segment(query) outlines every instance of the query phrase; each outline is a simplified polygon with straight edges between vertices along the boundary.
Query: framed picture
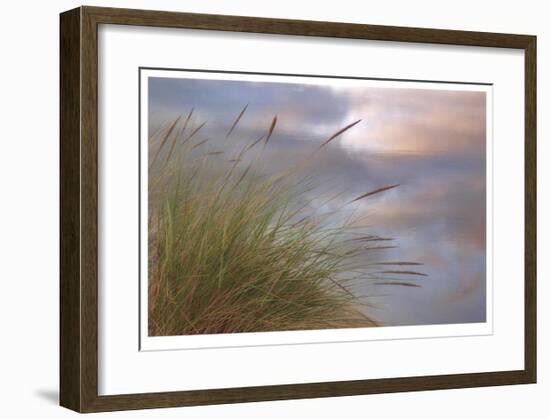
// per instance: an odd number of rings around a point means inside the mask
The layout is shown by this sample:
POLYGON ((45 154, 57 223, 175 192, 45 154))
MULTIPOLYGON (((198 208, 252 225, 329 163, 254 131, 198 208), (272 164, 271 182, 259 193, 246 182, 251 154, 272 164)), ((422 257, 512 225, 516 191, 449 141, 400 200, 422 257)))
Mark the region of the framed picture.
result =
POLYGON ((60 404, 83 412, 367 394, 404 391, 532 383, 536 380, 536 44, 535 36, 87 7, 61 13, 61 277, 60 404))

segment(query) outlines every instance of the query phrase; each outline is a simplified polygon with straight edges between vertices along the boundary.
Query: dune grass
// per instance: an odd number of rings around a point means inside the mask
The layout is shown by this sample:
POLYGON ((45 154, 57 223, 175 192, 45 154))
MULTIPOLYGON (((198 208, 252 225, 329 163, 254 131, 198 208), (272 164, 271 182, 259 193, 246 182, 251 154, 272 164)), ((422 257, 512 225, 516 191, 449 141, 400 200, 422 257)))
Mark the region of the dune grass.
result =
MULTIPOLYGON (((210 140, 199 137, 204 124, 194 123, 192 110, 188 115, 183 115, 151 136, 149 147, 149 281, 148 285, 149 335, 156 336, 363 327, 376 326, 377 322, 365 313, 366 299, 354 292, 354 283, 370 280, 373 284, 416 286, 414 282, 390 279, 406 275, 418 277, 423 274, 406 269, 410 262, 385 262, 374 257, 381 249, 393 247, 383 243, 386 239, 370 234, 351 217, 336 223, 329 214, 315 214, 307 210, 316 185, 307 175, 307 161, 299 163, 290 171, 265 176, 254 169, 258 159, 249 156, 267 153, 277 125, 277 117, 273 118, 262 137, 246 143, 233 156, 228 148, 212 148, 210 140)), ((214 144, 218 147, 237 135, 239 122, 246 110, 246 106, 229 128, 225 140, 214 144)), ((312 156, 355 125, 357 121, 328 137, 318 149, 312 150, 312 156)), ((352 202, 383 192, 399 185, 386 185, 357 197, 352 202)))

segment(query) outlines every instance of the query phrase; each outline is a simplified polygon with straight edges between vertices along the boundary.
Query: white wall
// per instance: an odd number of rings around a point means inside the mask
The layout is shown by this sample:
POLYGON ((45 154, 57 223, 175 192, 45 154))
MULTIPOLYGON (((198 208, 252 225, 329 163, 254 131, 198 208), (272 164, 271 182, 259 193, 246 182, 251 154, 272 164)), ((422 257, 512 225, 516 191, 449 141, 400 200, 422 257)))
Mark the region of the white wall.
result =
MULTIPOLYGON (((6 418, 29 417, 65 418, 76 414, 56 406, 58 372, 58 13, 80 5, 77 1, 21 1, 2 4, 0 87, 1 148, 0 157, 0 282, 0 390, 2 397, 0 412, 6 418)), ((541 215, 549 211, 550 191, 548 184, 550 162, 548 142, 539 142, 539 355, 539 384, 534 385, 341 398, 162 410, 109 414, 110 418, 125 417, 167 418, 172 417, 217 418, 344 417, 348 418, 381 417, 464 418, 485 416, 503 418, 527 415, 533 418, 548 417, 550 407, 544 397, 550 390, 550 365, 543 354, 548 353, 549 339, 550 304, 542 304, 550 289, 545 280, 550 273, 550 266, 543 256, 549 252, 548 222, 541 215)), ((516 1, 463 1, 448 2, 423 0, 372 2, 347 0, 310 2, 294 0, 260 1, 248 0, 229 0, 222 2, 211 0, 113 0, 109 1, 88 1, 92 5, 320 20, 534 34, 538 35, 539 111, 539 139, 550 136, 550 125, 545 117, 550 111, 550 86, 545 74, 550 74, 550 28, 544 2, 532 0, 516 1)))

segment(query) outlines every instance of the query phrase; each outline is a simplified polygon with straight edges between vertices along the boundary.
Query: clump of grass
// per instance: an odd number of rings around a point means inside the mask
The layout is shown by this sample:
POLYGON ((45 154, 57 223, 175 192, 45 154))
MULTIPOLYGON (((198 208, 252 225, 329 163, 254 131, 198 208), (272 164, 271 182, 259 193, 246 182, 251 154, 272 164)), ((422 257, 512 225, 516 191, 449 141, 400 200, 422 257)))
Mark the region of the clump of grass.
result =
MULTIPOLYGON (((273 138, 277 122, 276 115, 263 136, 244 145, 236 155, 229 155, 229 150, 209 149, 209 140, 199 136, 204 123, 192 124, 192 111, 186 116, 182 115, 150 139, 149 192, 149 334, 153 336, 341 328, 374 326, 378 323, 360 307, 367 305, 353 290, 353 284, 362 281, 384 284, 410 286, 415 283, 398 280, 384 280, 385 275, 421 275, 415 271, 399 269, 399 265, 415 265, 411 262, 387 262, 373 260, 374 251, 393 246, 381 246, 377 243, 389 239, 365 234, 364 228, 356 226, 352 216, 342 223, 334 222, 329 215, 312 214, 307 208, 316 185, 303 172, 303 163, 286 173, 263 176, 254 171, 255 160, 247 155, 255 150, 261 153, 273 138)), ((245 107, 228 130, 225 140, 230 141, 247 108, 245 107)), ((338 131, 322 143, 324 147, 355 125, 357 121, 338 131)), ((398 186, 390 185, 363 194, 352 201, 357 201, 398 186)))

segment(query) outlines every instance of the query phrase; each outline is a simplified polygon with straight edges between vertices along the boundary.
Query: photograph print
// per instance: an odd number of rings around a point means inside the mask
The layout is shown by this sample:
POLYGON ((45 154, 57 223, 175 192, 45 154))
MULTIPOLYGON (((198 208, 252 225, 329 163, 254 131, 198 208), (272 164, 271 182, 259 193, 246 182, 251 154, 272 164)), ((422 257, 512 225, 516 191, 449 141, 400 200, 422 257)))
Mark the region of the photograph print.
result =
POLYGON ((146 294, 147 336, 168 336, 484 323, 488 315, 488 186, 490 182, 487 164, 490 147, 490 86, 477 84, 382 80, 341 77, 259 74, 188 70, 150 70, 140 90, 147 108, 141 134, 141 183, 145 182, 146 196, 141 196, 141 247, 147 270, 140 273, 146 294))

